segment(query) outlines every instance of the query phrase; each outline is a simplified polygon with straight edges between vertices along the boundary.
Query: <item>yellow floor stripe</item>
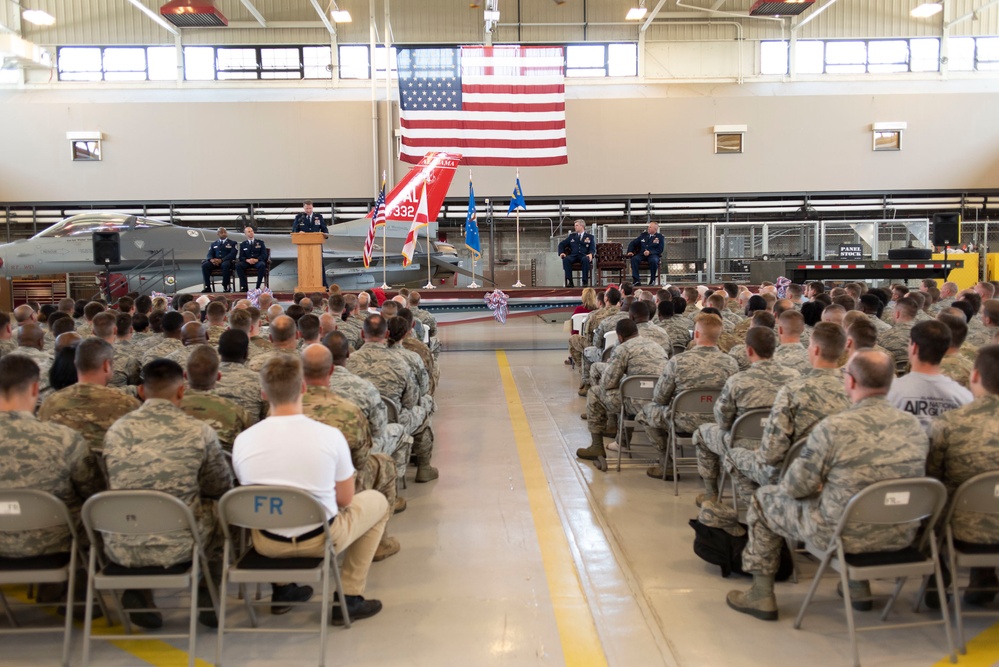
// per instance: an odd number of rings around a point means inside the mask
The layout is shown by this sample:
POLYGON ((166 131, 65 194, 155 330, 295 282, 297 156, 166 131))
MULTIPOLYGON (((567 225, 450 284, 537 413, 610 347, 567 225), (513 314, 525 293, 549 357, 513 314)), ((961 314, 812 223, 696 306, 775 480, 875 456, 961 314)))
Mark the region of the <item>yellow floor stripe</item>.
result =
MULTIPOLYGON (((136 640, 112 640, 95 642, 91 648, 91 663, 100 664, 99 657, 95 656, 102 643, 108 643, 156 667, 183 667, 188 665, 188 653, 161 640, 142 638, 143 629, 134 627, 136 640)), ((121 624, 108 626, 104 619, 94 619, 92 633, 95 637, 103 635, 124 634, 126 629, 121 624)), ((25 586, 11 586, 3 589, 8 598, 24 604, 30 603, 25 586)), ((74 636, 82 638, 83 632, 83 622, 74 622, 74 636)), ((211 667, 213 663, 196 658, 195 663, 196 667, 211 667)), ((52 615, 56 616, 54 608, 48 608, 52 615)), ((76 661, 71 654, 71 663, 76 661)), ((199 626, 199 634, 204 628, 199 626)))
POLYGON ((507 358, 504 351, 497 351, 497 359, 508 409, 524 477, 526 489, 536 531, 566 665, 570 667, 603 667, 607 663, 564 531, 554 503, 507 358))
MULTIPOLYGON (((964 667, 990 667, 999 662, 999 623, 991 626, 973 638, 967 641, 967 655, 958 654, 958 664, 964 667)), ((941 667, 952 665, 949 656, 945 656, 932 667, 941 667)), ((956 628, 954 634, 954 640, 957 644, 956 628)), ((967 626, 964 632, 967 638, 967 626)))

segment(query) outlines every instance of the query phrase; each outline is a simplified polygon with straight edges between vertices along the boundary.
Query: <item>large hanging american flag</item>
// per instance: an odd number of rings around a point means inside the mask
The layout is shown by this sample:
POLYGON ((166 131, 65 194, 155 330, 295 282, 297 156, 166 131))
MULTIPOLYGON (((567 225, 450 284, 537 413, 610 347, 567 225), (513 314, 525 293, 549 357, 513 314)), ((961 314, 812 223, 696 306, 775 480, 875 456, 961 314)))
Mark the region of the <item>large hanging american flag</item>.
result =
POLYGON ((376 201, 374 209, 372 213, 371 223, 366 237, 363 249, 363 263, 366 268, 370 266, 376 231, 377 227, 386 225, 385 212, 385 176, 383 172, 383 179, 380 192, 376 201))
POLYGON ((465 46, 432 48, 399 48, 397 58, 399 79, 403 162, 418 163, 428 151, 436 150, 462 153, 464 165, 535 166, 567 164, 564 82, 564 49, 560 47, 504 46, 465 46))

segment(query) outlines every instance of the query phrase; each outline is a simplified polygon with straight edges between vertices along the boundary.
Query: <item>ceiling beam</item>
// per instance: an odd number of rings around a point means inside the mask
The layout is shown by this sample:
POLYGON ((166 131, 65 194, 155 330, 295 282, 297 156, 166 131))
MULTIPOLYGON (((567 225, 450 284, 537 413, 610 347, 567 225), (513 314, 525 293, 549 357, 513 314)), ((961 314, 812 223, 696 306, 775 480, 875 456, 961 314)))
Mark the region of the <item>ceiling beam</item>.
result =
POLYGON ((640 32, 645 32, 649 27, 653 21, 659 14, 662 8, 665 4, 667 0, 660 0, 652 11, 647 17, 640 28, 640 32))
POLYGON ((267 27, 267 23, 265 19, 255 6, 251 0, 241 0, 243 5, 254 17, 257 20, 261 27, 265 28, 267 27))
POLYGON ((180 35, 179 30, 174 26, 168 22, 139 0, 127 0, 133 5, 151 19, 173 35, 178 36, 180 35))
POLYGON ((336 30, 323 9, 317 0, 311 0, 311 3, 315 9, 325 27, 332 36, 336 36, 336 30))

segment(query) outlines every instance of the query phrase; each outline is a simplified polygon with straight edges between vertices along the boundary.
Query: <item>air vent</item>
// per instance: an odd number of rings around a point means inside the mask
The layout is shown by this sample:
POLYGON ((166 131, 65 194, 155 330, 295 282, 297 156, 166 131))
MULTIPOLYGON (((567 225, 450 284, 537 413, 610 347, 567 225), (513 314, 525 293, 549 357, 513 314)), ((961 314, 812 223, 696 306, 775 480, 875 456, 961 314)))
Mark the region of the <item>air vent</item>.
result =
POLYGON ((178 27, 187 28, 224 27, 228 25, 228 21, 214 5, 213 0, 172 0, 160 8, 161 15, 168 21, 178 27))
POLYGON ((801 14, 813 4, 815 0, 791 0, 785 1, 763 0, 758 0, 750 9, 750 16, 793 16, 801 14))

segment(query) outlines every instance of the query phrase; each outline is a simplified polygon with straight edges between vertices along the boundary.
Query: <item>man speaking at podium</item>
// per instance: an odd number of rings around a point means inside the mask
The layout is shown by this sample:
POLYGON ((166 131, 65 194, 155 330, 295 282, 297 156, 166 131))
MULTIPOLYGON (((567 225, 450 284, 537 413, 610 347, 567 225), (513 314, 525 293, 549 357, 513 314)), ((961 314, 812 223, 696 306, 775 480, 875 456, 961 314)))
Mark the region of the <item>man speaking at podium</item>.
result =
POLYGON ((574 225, 574 231, 564 240, 559 243, 558 250, 559 255, 562 259, 565 277, 565 287, 573 287, 572 266, 576 261, 582 265, 582 285, 587 286, 591 264, 595 250, 595 241, 592 234, 585 232, 585 226, 583 220, 575 220, 574 225))
POLYGON ((659 233, 658 223, 650 222, 646 231, 645 231, 629 244, 627 255, 631 260, 632 275, 635 286, 640 284, 639 264, 643 261, 647 261, 650 274, 648 285, 656 284, 658 277, 659 266, 665 243, 663 235, 659 233))
MULTIPOLYGON (((322 232, 326 240, 329 234, 327 226, 322 215, 313 211, 313 203, 310 199, 303 202, 303 212, 296 215, 293 223, 292 234, 303 232, 309 233, 318 232, 322 232)), ((322 272, 322 283, 323 287, 328 287, 327 279, 325 269, 322 272)))

